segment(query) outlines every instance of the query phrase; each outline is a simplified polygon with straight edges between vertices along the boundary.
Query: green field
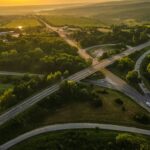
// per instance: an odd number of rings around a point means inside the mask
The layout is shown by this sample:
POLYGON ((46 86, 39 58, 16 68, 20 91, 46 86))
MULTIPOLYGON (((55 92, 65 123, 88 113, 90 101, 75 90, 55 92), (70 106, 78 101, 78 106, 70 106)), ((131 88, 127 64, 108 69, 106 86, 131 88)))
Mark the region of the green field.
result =
POLYGON ((62 15, 62 16, 53 15, 49 15, 47 16, 43 16, 46 21, 51 24, 55 26, 65 26, 63 25, 73 26, 88 27, 98 27, 103 25, 101 21, 97 19, 95 19, 84 17, 69 16, 65 15, 67 16, 62 15))
POLYGON ((28 17, 30 18, 27 17, 27 18, 22 17, 24 18, 20 18, 14 19, 10 21, 8 21, 5 25, 4 23, 2 27, 7 28, 18 28, 20 26, 23 28, 29 28, 41 26, 41 25, 36 19, 32 18, 28 17))
POLYGON ((137 113, 144 114, 142 113, 147 114, 147 112, 138 105, 134 103, 131 99, 118 92, 111 90, 104 90, 103 88, 95 87, 96 88, 94 89, 99 91, 99 95, 103 103, 103 106, 99 108, 92 107, 90 103, 90 102, 81 100, 68 102, 64 103, 62 106, 58 105, 54 106, 48 104, 44 101, 32 107, 31 109, 20 115, 15 119, 12 120, 0 127, 0 134, 2 135, 0 138, 1 144, 12 138, 16 137, 16 136, 28 131, 42 126, 59 123, 84 122, 102 123, 117 124, 129 126, 136 126, 140 128, 145 128, 150 129, 150 125, 143 124, 136 122, 133 118, 137 113), (115 103, 115 99, 119 99, 118 98, 122 100, 124 104, 123 105, 119 105, 115 103))
MULTIPOLYGON (((139 141, 137 142, 140 146, 141 147, 145 146, 148 148, 150 145, 150 139, 149 137, 135 134, 131 134, 121 133, 113 131, 108 131, 96 129, 84 129, 80 130, 74 130, 55 132, 43 134, 35 137, 33 137, 9 149, 12 150, 32 150, 51 149, 55 150, 60 148, 58 147, 61 147, 61 150, 75 150, 79 149, 82 150, 86 150, 88 149, 93 150, 106 149, 111 147, 111 150, 120 150, 120 144, 117 143, 119 142, 116 142, 118 136, 123 135, 121 136, 126 136, 130 137, 129 139, 131 140, 131 136, 133 141, 139 141)), ((124 150, 129 150, 126 146, 127 144, 124 146, 124 150)))
POLYGON ((138 25, 142 23, 148 23, 150 20, 149 18, 150 14, 150 2, 147 0, 141 0, 143 1, 138 0, 134 1, 135 0, 130 0, 132 1, 127 1, 113 2, 96 4, 88 5, 80 7, 69 8, 56 10, 47 12, 45 13, 52 15, 56 15, 60 16, 65 15, 83 17, 87 17, 97 19, 104 23, 109 24, 117 24, 124 23, 130 25, 138 25))

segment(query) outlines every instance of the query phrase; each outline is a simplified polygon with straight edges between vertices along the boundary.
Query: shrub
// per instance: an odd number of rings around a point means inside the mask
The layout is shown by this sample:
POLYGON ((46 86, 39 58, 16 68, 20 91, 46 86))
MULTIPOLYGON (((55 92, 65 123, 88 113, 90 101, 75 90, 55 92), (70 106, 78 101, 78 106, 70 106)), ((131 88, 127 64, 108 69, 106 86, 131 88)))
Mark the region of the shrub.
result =
POLYGON ((96 108, 98 108, 102 106, 103 104, 101 99, 99 98, 93 98, 93 100, 91 102, 92 106, 96 108))
POLYGON ((134 120, 140 123, 145 124, 149 124, 150 122, 150 117, 148 115, 144 114, 137 114, 134 116, 134 120))
POLYGON ((115 98, 115 103, 119 105, 123 105, 123 101, 119 98, 117 98, 116 100, 115 98))

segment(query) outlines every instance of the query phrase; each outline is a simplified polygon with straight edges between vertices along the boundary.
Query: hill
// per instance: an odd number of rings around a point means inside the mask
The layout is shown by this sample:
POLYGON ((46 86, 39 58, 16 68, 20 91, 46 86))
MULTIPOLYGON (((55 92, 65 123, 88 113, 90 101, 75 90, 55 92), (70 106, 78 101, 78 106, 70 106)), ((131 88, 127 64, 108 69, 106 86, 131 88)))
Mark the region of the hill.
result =
POLYGON ((123 21, 127 22, 141 22, 141 21, 145 22, 150 21, 150 1, 144 0, 133 0, 129 1, 113 2, 95 4, 87 5, 78 7, 62 9, 51 11, 44 12, 50 15, 58 15, 60 16, 65 15, 83 17, 94 18, 99 20, 105 23, 119 23, 123 21))

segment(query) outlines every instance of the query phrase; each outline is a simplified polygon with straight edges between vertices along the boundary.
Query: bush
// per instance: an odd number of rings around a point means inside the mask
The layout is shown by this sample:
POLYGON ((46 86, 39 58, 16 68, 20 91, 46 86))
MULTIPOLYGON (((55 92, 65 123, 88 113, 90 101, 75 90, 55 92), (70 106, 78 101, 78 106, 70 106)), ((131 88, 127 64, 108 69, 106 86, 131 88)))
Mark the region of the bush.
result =
POLYGON ((115 103, 119 105, 123 105, 123 101, 119 98, 117 98, 116 100, 115 98, 115 103))
POLYGON ((117 62, 117 67, 122 70, 125 69, 125 70, 130 69, 132 69, 134 66, 134 62, 131 58, 127 57, 126 57, 119 59, 117 62))
POLYGON ((148 115, 144 114, 137 114, 134 116, 134 120, 140 123, 145 124, 149 124, 150 122, 150 117, 148 115))
POLYGON ((127 75, 126 74, 126 79, 128 82, 135 83, 139 82, 138 73, 137 71, 129 71, 127 75))
POLYGON ((122 150, 127 150, 125 149, 132 150, 136 150, 147 149, 147 145, 145 140, 144 138, 135 136, 130 134, 124 133, 120 134, 116 137, 116 144, 117 144, 116 146, 122 150))
POLYGON ((99 98, 94 98, 91 102, 91 103, 93 107, 98 108, 102 106, 103 104, 101 99, 99 98))

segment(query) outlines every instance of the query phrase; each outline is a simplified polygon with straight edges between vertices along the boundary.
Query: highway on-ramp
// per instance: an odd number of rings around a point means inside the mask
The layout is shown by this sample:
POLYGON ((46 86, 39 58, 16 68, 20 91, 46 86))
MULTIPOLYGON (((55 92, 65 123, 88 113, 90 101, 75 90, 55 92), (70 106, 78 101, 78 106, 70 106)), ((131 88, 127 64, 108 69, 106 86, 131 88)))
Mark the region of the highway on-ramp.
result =
POLYGON ((128 132, 133 133, 146 135, 150 136, 150 130, 146 130, 133 127, 128 127, 116 125, 109 124, 105 124, 89 123, 67 123, 65 124, 61 124, 51 125, 36 129, 21 135, 15 138, 0 146, 0 150, 6 150, 15 145, 25 140, 37 135, 46 133, 51 132, 64 130, 79 129, 94 129, 96 128, 104 130, 112 130, 117 131, 128 132))
MULTIPOLYGON (((140 56, 135 65, 135 69, 134 67, 135 71, 137 71, 140 78, 143 79, 143 78, 141 75, 140 68, 143 61, 148 54, 150 54, 150 50, 146 51, 143 55, 140 56)), ((139 83, 139 85, 141 89, 145 95, 145 96, 147 99, 147 104, 148 102, 150 107, 150 90, 148 89, 142 79, 141 83, 139 83)))
POLYGON ((91 83, 95 85, 104 87, 114 89, 123 93, 131 98, 138 104, 141 106, 143 106, 146 110, 150 112, 149 108, 145 107, 145 104, 147 100, 147 97, 146 97, 141 94, 136 90, 128 84, 123 80, 108 70, 104 68, 105 69, 101 69, 101 71, 106 77, 106 79, 97 81, 96 80, 94 81, 88 81, 91 83))

